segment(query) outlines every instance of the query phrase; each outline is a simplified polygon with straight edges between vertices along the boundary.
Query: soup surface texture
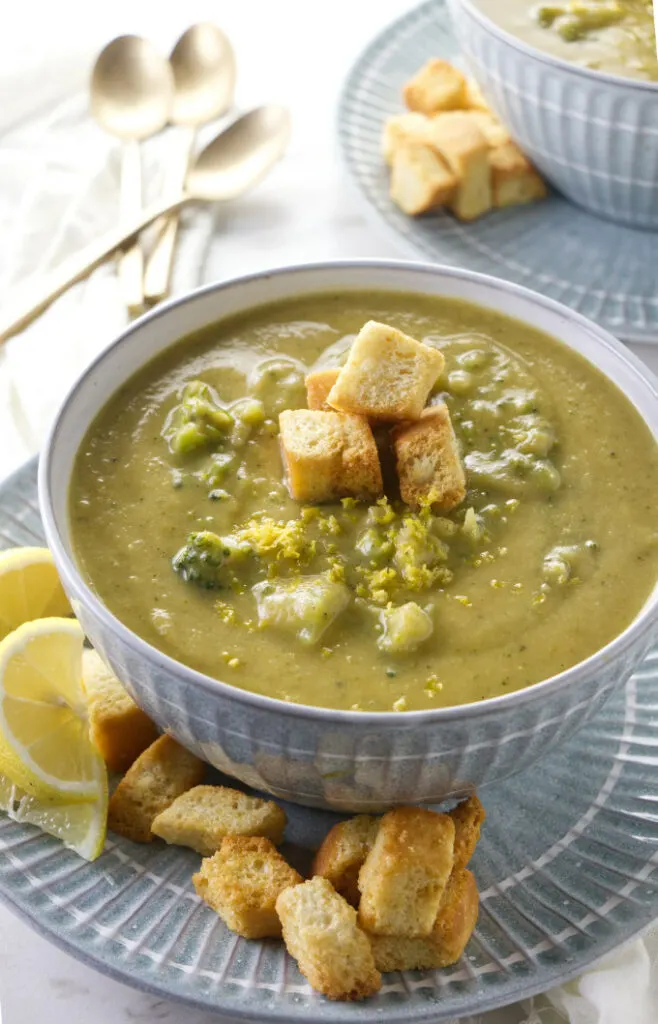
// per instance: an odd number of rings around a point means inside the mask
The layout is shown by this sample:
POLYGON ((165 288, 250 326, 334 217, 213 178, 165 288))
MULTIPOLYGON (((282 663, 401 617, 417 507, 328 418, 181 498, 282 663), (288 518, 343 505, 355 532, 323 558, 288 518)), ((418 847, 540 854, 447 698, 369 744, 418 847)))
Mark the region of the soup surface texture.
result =
POLYGON ((568 0, 556 3, 539 3, 534 0, 476 0, 477 4, 491 20, 534 47, 576 64, 592 69, 642 80, 658 80, 658 62, 652 0, 568 0))
POLYGON ((322 294, 259 308, 188 337, 159 357, 116 393, 94 423, 79 450, 69 500, 74 548, 85 577, 115 615, 154 646, 202 672, 248 690, 296 702, 343 709, 410 710, 467 703, 520 689, 557 673, 595 652, 628 626, 654 587, 658 562, 655 510, 658 491, 658 447, 635 409, 615 387, 584 359, 532 327, 461 301, 401 294, 347 292, 322 294), (276 437, 281 410, 306 407, 305 376, 309 370, 341 365, 356 333, 369 318, 387 323, 442 351, 447 362, 429 402, 446 401, 463 454, 469 488, 464 503, 446 515, 410 511, 395 496, 395 476, 386 460, 386 428, 378 428, 387 497, 371 505, 349 499, 322 506, 303 506, 288 497, 276 437))

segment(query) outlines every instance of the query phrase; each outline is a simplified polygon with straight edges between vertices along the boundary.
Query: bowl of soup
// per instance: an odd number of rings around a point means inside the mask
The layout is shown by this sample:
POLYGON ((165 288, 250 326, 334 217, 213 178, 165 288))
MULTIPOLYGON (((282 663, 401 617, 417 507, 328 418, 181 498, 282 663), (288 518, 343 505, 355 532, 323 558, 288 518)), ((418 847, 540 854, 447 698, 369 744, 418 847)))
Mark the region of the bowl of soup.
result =
MULTIPOLYGON (((358 261, 286 268, 204 288, 141 317, 98 357, 72 389, 55 423, 40 466, 40 497, 47 538, 67 592, 86 633, 139 704, 160 726, 217 768, 256 788, 302 804, 356 811, 441 799, 520 771, 574 732, 640 664, 656 633, 658 550, 654 511, 658 487, 658 408, 656 382, 639 361, 607 333, 559 304, 516 286, 465 271, 402 262, 358 261), (362 326, 372 321, 403 332, 443 359, 427 401, 449 414, 467 483, 449 510, 405 505, 385 451, 392 424, 373 423, 383 467, 383 490, 369 498, 298 500, 291 496, 281 455, 280 418, 307 407, 306 377, 341 370, 362 326)), ((367 470, 357 459, 350 470, 357 482, 367 470)))
POLYGON ((516 140, 548 180, 568 198, 598 216, 641 229, 658 230, 658 64, 652 6, 647 0, 586 0, 544 4, 529 0, 449 0, 449 7, 462 51, 473 74, 516 140))

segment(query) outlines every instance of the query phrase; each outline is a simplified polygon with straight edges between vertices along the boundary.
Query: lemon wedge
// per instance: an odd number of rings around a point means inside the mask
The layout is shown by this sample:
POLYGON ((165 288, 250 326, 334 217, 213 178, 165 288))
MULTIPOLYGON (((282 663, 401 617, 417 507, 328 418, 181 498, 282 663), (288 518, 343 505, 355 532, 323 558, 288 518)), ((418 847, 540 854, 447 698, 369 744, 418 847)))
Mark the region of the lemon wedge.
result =
POLYGON ((77 621, 61 618, 46 618, 24 624, 0 641, 0 773, 37 800, 56 804, 94 802, 99 799, 106 774, 104 763, 90 740, 86 696, 82 679, 83 632, 77 621))
POLYGON ((106 835, 108 796, 107 778, 104 772, 99 781, 98 798, 92 802, 55 804, 44 802, 20 789, 5 776, 0 775, 0 810, 5 811, 15 822, 31 824, 62 841, 64 845, 86 860, 93 861, 102 853, 106 835))
POLYGON ((25 547, 0 551, 0 640, 22 623, 43 617, 72 615, 72 611, 59 579, 51 553, 47 548, 25 547))

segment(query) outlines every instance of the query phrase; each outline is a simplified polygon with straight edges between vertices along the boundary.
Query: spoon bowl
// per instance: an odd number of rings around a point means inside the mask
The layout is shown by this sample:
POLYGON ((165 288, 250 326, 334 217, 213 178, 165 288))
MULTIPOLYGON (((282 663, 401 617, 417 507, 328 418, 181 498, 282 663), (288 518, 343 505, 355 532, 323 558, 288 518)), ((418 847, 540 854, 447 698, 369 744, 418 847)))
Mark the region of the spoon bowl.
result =
POLYGON ((100 54, 93 69, 91 81, 91 113, 108 132, 122 139, 134 140, 143 139, 160 131, 168 123, 174 95, 174 76, 168 62, 149 41, 133 35, 124 35, 113 40, 100 54))
POLYGON ((201 125, 224 114, 232 105, 236 75, 236 63, 233 49, 225 33, 217 26, 208 21, 192 25, 180 38, 172 51, 169 59, 175 86, 175 91, 170 120, 173 124, 193 126, 201 125))

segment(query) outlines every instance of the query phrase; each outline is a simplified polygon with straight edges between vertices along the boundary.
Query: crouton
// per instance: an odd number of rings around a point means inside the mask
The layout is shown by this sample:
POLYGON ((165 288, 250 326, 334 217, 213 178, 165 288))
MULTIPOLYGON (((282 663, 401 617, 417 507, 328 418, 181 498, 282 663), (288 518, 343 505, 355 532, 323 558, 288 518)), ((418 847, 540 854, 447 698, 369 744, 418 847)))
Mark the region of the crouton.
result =
POLYGON ((305 380, 307 395, 307 403, 309 410, 332 411, 331 407, 327 404, 326 399, 340 372, 339 368, 328 369, 316 371, 308 375, 305 380))
POLYGON ((116 677, 94 650, 86 649, 83 653, 83 680, 87 695, 90 732, 92 741, 110 770, 114 772, 124 773, 143 751, 158 738, 158 729, 148 716, 137 706, 116 677))
POLYGON ((154 818, 167 808, 176 798, 202 781, 205 773, 205 764, 170 737, 164 734, 138 757, 120 782, 109 801, 108 826, 111 830, 135 842, 148 843, 153 839, 151 828, 154 818))
POLYGON ((456 110, 464 106, 466 90, 466 79, 460 71, 449 63, 440 59, 430 59, 405 85, 403 91, 404 100, 409 110, 416 111, 429 115, 442 111, 456 110))
POLYGON ((469 109, 480 110, 491 114, 491 109, 484 96, 477 82, 471 77, 467 75, 466 81, 463 105, 465 109, 469 109))
POLYGON ((547 191, 545 183, 516 144, 509 141, 492 149, 489 155, 494 206, 503 207, 528 203, 546 197, 547 191))
POLYGON ((468 112, 459 111, 443 114, 433 118, 430 133, 430 145, 439 152, 459 182, 448 205, 460 220, 467 221, 475 219, 492 208, 491 173, 489 163, 489 145, 485 136, 468 112))
POLYGON ((461 503, 466 496, 466 479, 456 439, 447 407, 443 405, 428 407, 417 421, 399 425, 391 431, 402 500, 413 509, 429 505, 436 510, 448 511, 461 503))
POLYGON ((434 925, 442 896, 453 866, 455 825, 449 816, 418 807, 399 807, 385 814, 381 820, 377 836, 360 872, 358 881, 361 898, 359 909, 359 921, 364 930, 374 934, 407 937, 428 936, 434 925))
POLYGON ((477 795, 473 794, 449 812, 455 826, 454 859, 454 870, 465 868, 472 856, 480 836, 481 826, 486 817, 486 812, 477 795))
POLYGON ((375 994, 381 986, 381 977, 375 966, 372 950, 367 937, 358 926, 356 912, 334 889, 328 879, 317 877, 284 891, 277 900, 276 907, 281 921, 284 941, 289 953, 296 959, 300 971, 317 991, 332 1000, 359 1000, 375 994))
POLYGON ((370 426, 365 418, 342 413, 311 410, 288 410, 280 413, 280 445, 289 492, 293 499, 304 502, 333 501, 343 497, 353 497, 372 501, 382 495, 383 487, 378 452, 370 426))
POLYGON ((444 358, 440 351, 423 344, 392 327, 370 320, 361 330, 352 345, 346 362, 328 396, 330 406, 345 412, 360 414, 374 420, 393 422, 419 418, 429 394, 444 367, 444 358))
POLYGON ((396 152, 393 160, 390 184, 390 197, 404 213, 415 216, 440 207, 451 201, 457 186, 457 180, 439 154, 429 146, 418 143, 407 143, 396 152))
POLYGON ((284 811, 274 803, 227 787, 202 785, 194 787, 175 799, 173 803, 155 818, 151 828, 152 832, 170 844, 188 846, 204 856, 210 856, 218 850, 224 837, 228 835, 266 837, 276 844, 281 844, 287 819, 284 811))
POLYGON ((403 145, 410 142, 423 143, 427 142, 428 127, 431 123, 426 115, 415 112, 409 112, 390 117, 385 121, 382 137, 382 150, 385 161, 390 166, 393 162, 396 153, 403 145))
POLYGON ((469 871, 461 869, 453 872, 449 880, 431 933, 426 938, 409 938, 394 936, 369 936, 377 968, 382 972, 412 970, 426 970, 446 967, 457 962, 460 958, 474 930, 478 915, 478 894, 475 879, 469 871))
POLYGON ((304 880, 284 859, 269 839, 264 837, 242 836, 228 836, 223 839, 220 848, 214 855, 203 860, 200 869, 192 878, 196 892, 222 919, 229 929, 249 939, 281 936, 281 924, 276 911, 277 898, 288 887, 298 885, 304 880))
POLYGON ((360 896, 358 885, 359 872, 374 842, 379 826, 379 818, 367 815, 360 815, 335 824, 326 836, 316 854, 312 866, 312 875, 327 878, 336 890, 341 895, 353 906, 358 907, 360 896))
POLYGON ((484 111, 476 110, 466 112, 467 116, 473 124, 477 126, 484 136, 489 146, 494 147, 502 146, 511 141, 509 133, 502 123, 492 114, 484 111))

